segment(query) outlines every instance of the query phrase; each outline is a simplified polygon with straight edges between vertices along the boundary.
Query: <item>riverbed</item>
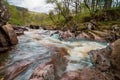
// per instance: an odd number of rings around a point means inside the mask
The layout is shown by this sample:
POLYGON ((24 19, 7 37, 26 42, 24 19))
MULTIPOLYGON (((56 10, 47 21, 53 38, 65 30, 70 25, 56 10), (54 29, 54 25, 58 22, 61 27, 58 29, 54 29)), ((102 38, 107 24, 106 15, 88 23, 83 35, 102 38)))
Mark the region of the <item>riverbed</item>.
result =
POLYGON ((51 52, 48 48, 56 47, 59 48, 64 48, 67 52, 69 55, 64 56, 68 61, 65 71, 71 71, 83 69, 85 67, 91 67, 93 66, 90 59, 89 55, 87 53, 92 50, 101 49, 106 47, 107 45, 107 43, 103 43, 99 42, 80 39, 76 40, 71 40, 67 41, 61 40, 58 39, 59 36, 55 36, 55 35, 52 36, 50 35, 56 31, 42 30, 43 29, 37 30, 32 30, 31 28, 31 30, 24 32, 24 35, 18 36, 19 42, 16 46, 12 47, 13 48, 9 51, 5 53, 1 53, 0 56, 0 80, 4 79, 6 80, 29 80, 29 79, 32 74, 32 73, 34 70, 38 65, 43 63, 47 61, 49 58, 51 54, 51 52), (24 68, 19 72, 17 74, 17 70, 21 70, 19 69, 24 68), (15 70, 16 69, 16 74, 12 74, 15 73, 15 72, 11 72, 15 70), (10 78, 8 79, 7 75, 10 78), (13 75, 11 76, 8 75, 13 75), (21 66, 23 67, 20 67, 21 66))

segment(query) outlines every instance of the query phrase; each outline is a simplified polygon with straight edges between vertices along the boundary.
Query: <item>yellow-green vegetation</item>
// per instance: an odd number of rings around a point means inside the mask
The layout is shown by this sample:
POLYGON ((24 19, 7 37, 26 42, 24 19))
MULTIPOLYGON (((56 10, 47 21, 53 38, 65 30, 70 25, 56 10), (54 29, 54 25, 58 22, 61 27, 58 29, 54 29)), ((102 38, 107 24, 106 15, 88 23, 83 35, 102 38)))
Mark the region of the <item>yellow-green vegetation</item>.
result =
POLYGON ((84 23, 87 22, 92 21, 90 20, 95 20, 97 21, 99 26, 104 26, 99 28, 104 29, 109 29, 108 25, 109 26, 113 26, 111 25, 118 24, 119 26, 120 22, 120 1, 118 0, 59 0, 61 1, 57 0, 47 0, 47 3, 55 4, 56 5, 53 11, 50 12, 49 15, 54 24, 58 27, 56 28, 64 28, 62 27, 75 28, 77 26, 79 28, 83 27, 84 23), (58 16, 58 20, 57 18, 58 16))
POLYGON ((29 11, 26 9, 18 7, 11 5, 10 4, 8 8, 11 16, 10 17, 9 23, 19 25, 31 25, 29 24, 36 25, 46 25, 46 24, 50 25, 51 23, 51 21, 48 15, 44 13, 37 13, 29 11))
POLYGON ((13 5, 9 5, 6 1, 7 0, 4 0, 4 2, 7 7, 10 14, 9 24, 10 22, 10 24, 19 25, 43 25, 41 26, 52 25, 53 24, 50 18, 49 19, 49 15, 45 13, 40 13, 28 11, 26 8, 18 7, 17 7, 13 5))
POLYGON ((95 19, 98 23, 99 26, 103 26, 107 25, 107 26, 115 24, 120 24, 120 1, 115 2, 115 0, 59 0, 47 0, 47 3, 54 4, 56 5, 54 9, 55 10, 50 11, 49 14, 43 13, 39 13, 28 11, 27 9, 7 4, 11 17, 10 18, 9 23, 19 25, 31 25, 29 24, 35 25, 39 25, 49 27, 53 27, 58 29, 66 26, 70 26, 74 28, 75 26, 80 27, 82 27, 83 26, 85 22, 89 22, 90 20, 95 19))

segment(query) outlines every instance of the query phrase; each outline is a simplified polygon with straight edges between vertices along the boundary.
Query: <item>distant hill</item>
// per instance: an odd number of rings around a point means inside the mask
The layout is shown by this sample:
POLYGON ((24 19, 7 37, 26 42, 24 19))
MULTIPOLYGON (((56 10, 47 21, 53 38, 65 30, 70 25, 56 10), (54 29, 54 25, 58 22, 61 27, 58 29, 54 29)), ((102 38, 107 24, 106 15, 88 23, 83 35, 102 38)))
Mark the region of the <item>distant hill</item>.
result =
POLYGON ((20 11, 28 11, 28 9, 21 7, 16 6, 16 9, 20 11))
POLYGON ((7 0, 4 0, 5 5, 7 6, 9 11, 10 15, 9 23, 16 25, 28 25, 32 24, 37 25, 44 25, 51 24, 51 21, 48 15, 49 14, 44 13, 40 13, 29 11, 29 10, 25 8, 12 5, 9 4, 5 1, 7 0))

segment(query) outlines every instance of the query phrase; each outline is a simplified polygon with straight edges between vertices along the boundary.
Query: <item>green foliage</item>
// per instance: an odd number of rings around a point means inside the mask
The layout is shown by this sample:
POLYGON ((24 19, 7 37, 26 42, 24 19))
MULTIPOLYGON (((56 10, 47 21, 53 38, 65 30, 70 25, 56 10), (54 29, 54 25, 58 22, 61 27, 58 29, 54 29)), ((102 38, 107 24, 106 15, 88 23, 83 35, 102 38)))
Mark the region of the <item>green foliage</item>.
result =
MULTIPOLYGON (((33 24, 33 25, 50 26, 57 26, 57 28, 60 28, 66 26, 66 25, 71 26, 75 23, 75 24, 79 25, 82 22, 90 21, 92 19, 97 19, 98 21, 102 21, 100 22, 104 24, 108 23, 103 20, 102 20, 104 15, 105 17, 105 12, 109 13, 107 15, 107 16, 109 20, 113 21, 118 19, 120 15, 120 9, 119 4, 115 4, 114 2, 114 6, 112 6, 111 5, 111 3, 107 2, 105 2, 105 0, 95 0, 91 0, 93 2, 89 3, 90 0, 83 0, 85 2, 81 2, 82 0, 46 0, 48 4, 49 3, 54 4, 55 6, 54 10, 49 13, 49 15, 44 13, 39 13, 31 12, 24 8, 14 6, 7 3, 5 3, 8 7, 11 16, 9 22, 9 23, 13 24, 22 25, 28 25, 33 24), (111 6, 109 9, 107 9, 109 5, 110 6, 111 6), (107 6, 104 5, 107 4, 107 6), (103 8, 106 7, 106 9, 103 8)), ((106 0, 106 1, 110 1, 108 0, 106 0)), ((7 0, 3 0, 5 1, 7 0)), ((119 3, 118 1, 117 3, 119 3)))
POLYGON ((26 9, 21 7, 17 7, 12 5, 10 5, 5 1, 7 0, 4 0, 4 2, 7 7, 9 11, 10 15, 9 23, 16 25, 31 25, 29 24, 37 25, 41 25, 45 26, 46 24, 49 25, 53 25, 53 24, 48 15, 49 14, 42 13, 38 13, 29 11, 26 9))

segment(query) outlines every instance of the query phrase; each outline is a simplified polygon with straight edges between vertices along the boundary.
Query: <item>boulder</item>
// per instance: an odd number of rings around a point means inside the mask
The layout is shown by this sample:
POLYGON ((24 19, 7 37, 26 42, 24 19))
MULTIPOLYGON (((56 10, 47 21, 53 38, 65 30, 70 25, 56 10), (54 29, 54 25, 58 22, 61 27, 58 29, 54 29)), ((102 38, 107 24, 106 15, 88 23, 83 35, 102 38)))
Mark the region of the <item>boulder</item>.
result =
POLYGON ((65 72, 67 64, 67 60, 66 60, 65 56, 69 54, 67 53, 66 49, 62 48, 54 47, 52 48, 47 48, 49 49, 51 53, 49 59, 43 63, 39 65, 39 66, 35 68, 31 77, 30 80, 59 80, 59 76, 60 78, 64 72, 65 72))
POLYGON ((108 47, 101 49, 97 50, 93 50, 88 53, 90 57, 91 61, 92 62, 94 67, 102 71, 106 71, 107 70, 111 67, 110 60, 110 56, 112 52, 112 50, 108 45, 108 47))
POLYGON ((28 29, 26 27, 22 26, 13 26, 14 29, 16 34, 19 36, 19 35, 23 35, 24 33, 24 31, 28 31, 28 29))
POLYGON ((91 39, 91 36, 84 32, 82 32, 75 37, 78 39, 91 39))
POLYGON ((64 48, 54 48, 53 50, 52 48, 51 58, 53 63, 55 67, 57 76, 59 76, 59 77, 63 74, 66 69, 68 60, 67 59, 65 56, 69 55, 68 54, 66 49, 64 48))
POLYGON ((69 30, 68 30, 64 32, 60 32, 60 38, 67 41, 68 40, 73 39, 71 38, 75 38, 75 35, 69 30))
POLYGON ((113 43, 112 46, 112 53, 111 58, 112 64, 116 69, 120 70, 120 39, 119 39, 113 43))
POLYGON ((9 40, 10 40, 10 44, 13 45, 17 44, 18 42, 17 36, 12 26, 13 25, 8 24, 3 26, 2 27, 5 32, 6 36, 8 36, 9 40))
POLYGON ((81 80, 99 80, 97 79, 104 80, 120 80, 120 75, 119 77, 120 73, 120 39, 117 40, 107 47, 103 49, 90 51, 89 54, 94 67, 95 68, 90 68, 86 69, 86 68, 81 71, 80 74, 81 72, 80 76, 82 77, 81 80), (87 75, 89 77, 86 77, 87 75), (84 75, 85 77, 83 77, 84 75))
POLYGON ((93 37, 93 41, 94 40, 102 42, 106 42, 105 41, 103 38, 96 34, 92 32, 89 32, 89 35, 90 33, 93 37))
POLYGON ((7 50, 13 45, 17 44, 18 42, 17 36, 14 30, 10 24, 6 25, 5 25, 1 27, 0 28, 0 52, 6 51, 7 50))
POLYGON ((101 49, 97 50, 93 50, 88 53, 91 59, 92 64, 93 62, 93 67, 89 68, 91 67, 87 68, 84 68, 84 69, 80 71, 79 76, 80 74, 80 80, 118 80, 120 79, 115 79, 114 73, 112 73, 111 68, 111 61, 110 60, 112 52, 112 49, 109 45, 108 47, 101 49))

